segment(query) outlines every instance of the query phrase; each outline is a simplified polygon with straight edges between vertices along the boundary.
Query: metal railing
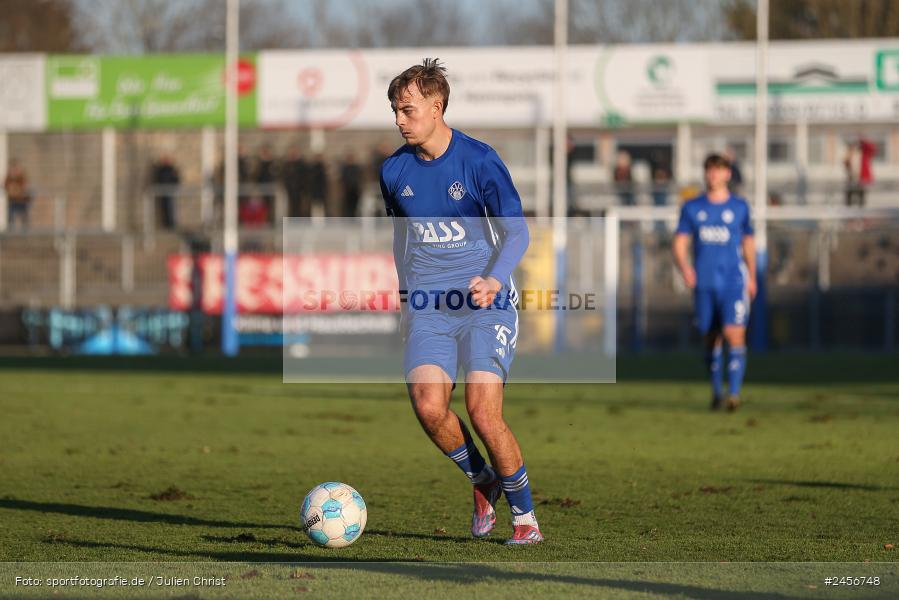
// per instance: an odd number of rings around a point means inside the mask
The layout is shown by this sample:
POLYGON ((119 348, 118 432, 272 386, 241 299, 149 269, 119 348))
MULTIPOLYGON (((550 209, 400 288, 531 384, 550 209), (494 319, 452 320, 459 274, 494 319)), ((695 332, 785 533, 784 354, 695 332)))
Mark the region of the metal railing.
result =
MULTIPOLYGON (((144 189, 140 199, 141 213, 140 223, 143 243, 145 248, 153 248, 158 230, 165 228, 156 215, 160 199, 167 197, 172 199, 173 207, 173 230, 186 231, 196 230, 208 233, 220 229, 221 220, 222 192, 218 187, 210 185, 203 186, 151 185, 144 189)), ((287 193, 281 184, 241 184, 238 190, 239 198, 261 197, 271 199, 270 228, 277 228, 282 220, 288 213, 287 193)))
MULTIPOLYGON (((768 229, 769 255, 768 282, 772 334, 776 346, 815 348, 861 345, 870 349, 895 349, 899 262, 899 209, 787 206, 770 208, 768 229)), ((73 308, 99 305, 166 306, 168 302, 168 256, 190 253, 192 241, 202 240, 213 253, 221 250, 221 230, 202 232, 155 231, 151 248, 141 243, 143 234, 62 231, 0 233, 0 310, 21 307, 50 307, 73 308)), ((670 258, 670 235, 677 218, 677 207, 637 207, 617 207, 605 218, 632 224, 622 228, 614 263, 618 292, 618 319, 621 325, 617 338, 624 348, 639 337, 646 348, 683 347, 692 337, 690 295, 678 277, 670 258), (638 256, 633 247, 638 241, 642 247, 638 256)), ((367 219, 307 219, 294 231, 291 246, 285 247, 281 227, 242 230, 240 235, 242 252, 356 252, 389 247, 390 230, 367 219)), ((609 268, 609 253, 595 231, 584 231, 580 220, 571 220, 568 259, 569 284, 593 290, 609 268)), ((534 225, 531 252, 539 252, 538 227, 534 225)))

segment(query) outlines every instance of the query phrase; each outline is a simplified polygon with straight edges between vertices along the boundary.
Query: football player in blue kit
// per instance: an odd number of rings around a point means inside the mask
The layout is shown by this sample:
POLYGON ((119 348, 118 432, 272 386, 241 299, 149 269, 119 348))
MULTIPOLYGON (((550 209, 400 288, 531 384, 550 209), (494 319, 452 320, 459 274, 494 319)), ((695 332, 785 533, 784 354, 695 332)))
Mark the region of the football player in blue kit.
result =
POLYGON ((694 290, 695 314, 699 331, 704 336, 705 358, 713 388, 711 408, 716 411, 723 407, 734 412, 740 405, 740 392, 746 366, 746 329, 751 301, 756 294, 756 272, 755 247, 748 203, 744 199, 731 195, 727 186, 731 176, 730 162, 722 156, 712 153, 704 162, 707 192, 683 204, 673 243, 675 261, 687 286, 694 290), (725 364, 728 377, 728 394, 723 394, 723 381, 725 364), (688 250, 692 241, 693 263, 689 261, 688 250), (727 342, 727 356, 723 352, 723 342, 727 342))
POLYGON ((423 64, 412 66, 391 81, 387 93, 399 132, 407 142, 382 164, 381 189, 388 213, 394 220, 394 254, 400 287, 405 348, 404 369, 408 391, 418 420, 435 445, 457 464, 473 484, 474 508, 471 531, 474 537, 488 536, 496 521, 495 504, 504 493, 512 513, 513 534, 507 544, 534 544, 543 540, 534 511, 531 490, 520 448, 502 413, 504 383, 508 380, 518 336, 517 294, 511 274, 527 249, 529 237, 518 194, 507 169, 493 148, 448 126, 444 120, 450 89, 443 68, 436 59, 425 59, 423 64), (487 450, 489 464, 481 454, 464 422, 449 407, 459 367, 465 371, 465 402, 471 424, 487 450))

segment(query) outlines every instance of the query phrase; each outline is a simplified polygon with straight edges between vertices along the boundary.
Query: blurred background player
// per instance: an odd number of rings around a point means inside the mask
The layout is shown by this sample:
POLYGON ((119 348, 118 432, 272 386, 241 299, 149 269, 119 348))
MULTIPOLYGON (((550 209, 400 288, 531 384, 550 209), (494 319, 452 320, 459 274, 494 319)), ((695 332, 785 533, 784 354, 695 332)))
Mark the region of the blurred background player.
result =
POLYGON ((687 286, 694 290, 695 312, 698 329, 704 337, 705 357, 713 388, 711 408, 716 411, 723 406, 732 411, 739 407, 741 387, 746 365, 745 339, 750 303, 756 292, 755 248, 748 204, 742 198, 732 195, 728 187, 731 176, 730 162, 721 155, 711 154, 704 163, 707 192, 683 204, 673 243, 675 261, 687 286), (727 344, 728 397, 724 399, 722 360, 724 340, 727 344), (688 249, 692 240, 693 264, 688 257, 688 249))
POLYGON ((502 414, 503 390, 514 354, 518 333, 517 299, 511 273, 527 249, 529 237, 518 194, 503 162, 491 147, 445 125, 444 116, 450 92, 443 67, 435 60, 426 59, 422 65, 412 66, 391 81, 388 92, 396 124, 407 143, 384 162, 379 180, 388 214, 395 218, 394 251, 400 288, 412 299, 421 291, 445 293, 445 301, 439 308, 436 301, 420 309, 411 301, 403 308, 406 328, 404 371, 415 414, 432 441, 463 470, 474 486, 473 537, 485 537, 495 527, 495 504, 504 492, 512 513, 513 535, 506 544, 534 544, 543 540, 535 515, 531 491, 520 448, 502 414), (471 422, 489 452, 491 464, 486 463, 463 421, 448 407, 460 362, 466 373, 465 400, 471 422), (422 233, 429 227, 454 233, 451 245, 422 233), (466 298, 463 306, 450 311, 452 293, 466 298), (495 217, 496 235, 490 221, 495 217))

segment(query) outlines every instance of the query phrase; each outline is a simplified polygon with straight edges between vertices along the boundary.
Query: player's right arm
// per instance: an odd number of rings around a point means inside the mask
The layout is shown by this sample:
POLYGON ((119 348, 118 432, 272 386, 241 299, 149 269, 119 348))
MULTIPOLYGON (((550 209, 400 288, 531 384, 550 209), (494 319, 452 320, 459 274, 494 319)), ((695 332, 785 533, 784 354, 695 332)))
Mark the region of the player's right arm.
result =
POLYGON ((687 208, 686 202, 682 207, 679 221, 672 244, 672 249, 676 265, 680 272, 688 288, 693 289, 696 287, 696 273, 694 268, 689 259, 689 245, 694 232, 694 225, 687 208))
POLYGON ((401 300, 399 304, 400 325, 399 326, 401 338, 406 341, 408 322, 402 299, 408 291, 405 273, 405 256, 408 228, 405 219, 397 208, 391 188, 385 180, 383 166, 380 177, 380 187, 387 215, 391 217, 394 231, 393 252, 398 281, 398 289, 401 300))
POLYGON ((407 227, 404 218, 398 213, 395 201, 389 185, 385 180, 383 169, 382 169, 380 180, 380 187, 387 215, 392 218, 394 231, 393 248, 393 253, 400 291, 407 290, 405 274, 405 258, 407 227))

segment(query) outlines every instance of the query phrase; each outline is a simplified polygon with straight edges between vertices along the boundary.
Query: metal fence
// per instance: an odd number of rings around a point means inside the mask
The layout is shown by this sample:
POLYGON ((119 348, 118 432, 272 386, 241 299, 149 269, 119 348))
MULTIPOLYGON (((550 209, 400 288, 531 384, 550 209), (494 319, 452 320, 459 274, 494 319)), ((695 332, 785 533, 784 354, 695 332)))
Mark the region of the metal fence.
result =
MULTIPOLYGON (((771 208, 768 230, 768 336, 772 348, 828 349, 843 348, 894 351, 898 340, 897 317, 899 310, 899 214, 863 208, 833 212, 771 208)), ((168 257, 200 248, 214 252, 221 251, 221 231, 200 229, 187 231, 153 230, 146 234, 86 232, 0 233, 0 311, 28 308, 112 306, 167 307, 169 288, 168 257)), ((617 337, 619 350, 632 351, 687 348, 698 339, 692 326, 692 296, 682 283, 671 261, 670 243, 677 212, 673 207, 654 209, 633 207, 616 212, 617 219, 630 210, 629 217, 621 221, 617 263, 617 337)), ((604 273, 604 245, 588 219, 570 221, 566 279, 572 288, 598 289, 604 273)), ((368 219, 353 220, 312 218, 305 234, 310 249, 320 248, 323 237, 334 251, 356 252, 371 233, 363 230, 368 219)), ((279 227, 241 229, 241 252, 282 253, 283 237, 279 227)), ((532 228, 531 254, 544 242, 536 222, 532 228)))
MULTIPOLYGON (((769 348, 820 350, 848 349, 892 352, 899 341, 896 319, 899 307, 899 212, 894 209, 870 209, 773 207, 769 209, 766 281, 768 317, 765 330, 769 348)), ((700 341, 692 322, 692 293, 686 288, 674 266, 670 248, 677 213, 669 209, 651 210, 630 208, 616 211, 622 217, 619 249, 618 348, 635 351, 687 348, 700 341)))
POLYGON ((141 239, 132 235, 95 232, 61 232, 57 233, 8 233, 0 236, 0 308, 56 306, 66 308, 103 304, 165 305, 167 301, 166 254, 186 251, 185 239, 172 233, 161 236, 148 252, 141 239))

